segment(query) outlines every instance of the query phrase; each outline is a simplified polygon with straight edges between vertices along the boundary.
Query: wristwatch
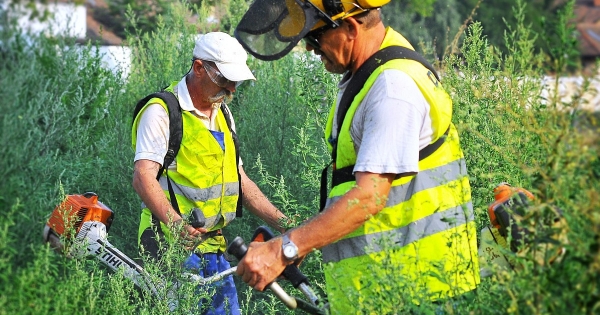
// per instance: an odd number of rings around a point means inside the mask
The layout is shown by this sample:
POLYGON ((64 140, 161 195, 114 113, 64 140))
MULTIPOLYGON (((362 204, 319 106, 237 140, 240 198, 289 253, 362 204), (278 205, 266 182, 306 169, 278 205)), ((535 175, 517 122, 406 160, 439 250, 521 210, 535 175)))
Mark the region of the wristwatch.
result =
POLYGON ((298 247, 292 242, 287 234, 283 234, 282 237, 283 242, 282 247, 282 251, 285 258, 290 261, 294 261, 298 259, 298 247))

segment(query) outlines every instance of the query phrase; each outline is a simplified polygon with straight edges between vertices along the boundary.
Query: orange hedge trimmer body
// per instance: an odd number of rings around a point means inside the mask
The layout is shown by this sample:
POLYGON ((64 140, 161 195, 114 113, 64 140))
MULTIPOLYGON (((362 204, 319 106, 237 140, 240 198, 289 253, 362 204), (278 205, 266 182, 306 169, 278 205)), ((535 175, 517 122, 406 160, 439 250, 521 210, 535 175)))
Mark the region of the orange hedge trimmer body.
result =
POLYGON ((98 201, 98 196, 94 193, 86 193, 82 195, 70 195, 54 209, 47 223, 47 227, 58 236, 64 235, 66 237, 70 235, 64 232, 73 229, 75 233, 79 232, 84 222, 93 221, 103 223, 108 231, 112 223, 114 216, 113 211, 105 205, 98 201))

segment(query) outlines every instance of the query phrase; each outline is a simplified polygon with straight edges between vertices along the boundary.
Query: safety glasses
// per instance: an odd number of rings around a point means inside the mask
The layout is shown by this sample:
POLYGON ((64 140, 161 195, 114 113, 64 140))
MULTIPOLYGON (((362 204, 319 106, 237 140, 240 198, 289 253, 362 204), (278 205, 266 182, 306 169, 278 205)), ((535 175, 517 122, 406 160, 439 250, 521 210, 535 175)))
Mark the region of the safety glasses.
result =
POLYGON ((240 86, 243 81, 233 81, 229 80, 217 69, 209 64, 209 62, 202 60, 202 65, 212 82, 216 84, 218 86, 222 88, 226 88, 232 84, 230 83, 234 83, 236 89, 240 86))
POLYGON ((326 32, 331 29, 337 28, 338 25, 334 24, 326 24, 326 25, 314 30, 309 32, 304 38, 307 44, 308 44, 314 48, 319 49, 320 49, 321 46, 319 42, 322 35, 326 32))

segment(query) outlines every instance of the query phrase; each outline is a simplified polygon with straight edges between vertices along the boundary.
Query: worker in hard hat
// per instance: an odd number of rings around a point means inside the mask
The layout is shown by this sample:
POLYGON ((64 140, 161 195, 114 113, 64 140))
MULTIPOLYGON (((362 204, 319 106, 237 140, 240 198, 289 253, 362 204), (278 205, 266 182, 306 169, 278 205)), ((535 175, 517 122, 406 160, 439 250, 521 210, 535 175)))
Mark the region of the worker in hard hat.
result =
POLYGON ((332 185, 321 212, 301 225, 265 243, 251 243, 246 255, 238 265, 237 273, 255 289, 262 290, 280 274, 286 265, 294 263, 315 249, 322 251, 328 298, 332 314, 354 314, 369 311, 367 304, 383 306, 376 313, 395 313, 399 311, 390 299, 417 304, 449 298, 473 290, 479 281, 476 228, 466 167, 456 128, 451 122, 452 101, 442 87, 435 71, 414 49, 402 35, 383 24, 379 8, 390 0, 362 0, 341 2, 333 0, 289 0, 283 1, 255 0, 237 26, 235 35, 246 50, 259 59, 270 60, 281 58, 292 50, 301 39, 305 40, 306 49, 318 55, 328 71, 344 75, 339 84, 339 94, 330 111, 325 136, 332 153, 332 185))

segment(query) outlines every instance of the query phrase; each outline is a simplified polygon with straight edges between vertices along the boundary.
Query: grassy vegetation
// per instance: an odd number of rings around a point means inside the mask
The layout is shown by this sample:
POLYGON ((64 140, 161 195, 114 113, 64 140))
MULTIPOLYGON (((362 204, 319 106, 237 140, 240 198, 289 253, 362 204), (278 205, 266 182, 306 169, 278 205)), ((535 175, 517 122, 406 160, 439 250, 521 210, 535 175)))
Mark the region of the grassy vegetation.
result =
MULTIPOLYGON (((5 27, 0 33, 0 94, 2 98, 0 116, 1 139, 0 224, 0 314, 165 314, 169 305, 138 292, 131 282, 91 260, 74 260, 58 255, 42 243, 41 233, 48 216, 64 195, 94 191, 116 214, 109 241, 132 258, 137 256, 137 231, 140 201, 131 187, 133 153, 130 140, 131 112, 137 99, 180 78, 188 70, 195 28, 186 22, 184 11, 176 8, 160 21, 157 32, 127 39, 133 51, 131 76, 127 82, 101 67, 93 46, 79 47, 67 40, 30 37, 5 27)), ((454 120, 459 130, 471 180, 476 217, 480 228, 488 222, 486 208, 493 200, 492 188, 504 181, 530 190, 537 196, 525 223, 534 232, 542 230, 538 223, 550 215, 548 204, 561 207, 568 222, 568 243, 560 244, 568 250, 562 261, 549 266, 536 264, 532 254, 512 257, 522 266, 517 271, 501 272, 483 280, 476 292, 435 305, 424 304, 420 307, 411 306, 401 293, 402 284, 381 282, 397 289, 398 295, 381 297, 381 301, 363 305, 365 314, 393 301, 400 315, 408 310, 425 314, 595 314, 600 313, 600 206, 599 115, 580 111, 581 97, 564 103, 559 97, 541 98, 541 78, 547 70, 559 74, 576 60, 549 59, 533 47, 536 35, 522 22, 523 6, 512 12, 518 23, 507 28, 505 36, 510 55, 502 55, 488 45, 479 24, 468 27, 465 41, 457 48, 461 55, 447 56, 442 65, 443 83, 454 99, 454 120)), ((231 106, 240 136, 245 169, 273 201, 297 224, 318 211, 319 174, 328 159, 322 136, 324 119, 335 94, 337 76, 328 74, 310 54, 300 52, 274 62, 248 61, 258 80, 242 84, 231 106)), ((253 291, 241 282, 237 285, 244 314, 292 314, 269 294, 253 291)), ((316 288, 322 289, 324 284, 319 253, 310 254, 301 266, 316 288)), ((229 239, 239 235, 248 240, 255 228, 263 223, 247 215, 224 231, 229 239)), ((187 287, 181 289, 181 307, 176 313, 186 314, 202 293, 187 287)), ((564 44, 552 52, 554 56, 571 56, 573 47, 565 37, 564 44)), ((180 254, 173 249, 173 271, 177 271, 180 254)), ((568 35, 568 28, 547 31, 568 35)), ((149 264, 148 269, 157 276, 162 274, 149 264)), ((591 87, 584 83, 580 94, 591 87)))

